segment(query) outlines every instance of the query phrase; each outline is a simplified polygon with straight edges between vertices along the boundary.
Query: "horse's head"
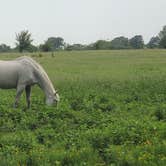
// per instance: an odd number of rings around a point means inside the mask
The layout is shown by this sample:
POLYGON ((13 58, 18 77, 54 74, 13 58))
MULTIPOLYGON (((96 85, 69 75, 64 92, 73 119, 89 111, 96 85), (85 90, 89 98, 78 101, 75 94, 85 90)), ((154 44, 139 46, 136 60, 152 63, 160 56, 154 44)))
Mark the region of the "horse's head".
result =
POLYGON ((46 104, 50 106, 54 105, 58 105, 57 104, 60 100, 59 94, 58 94, 56 90, 54 93, 48 96, 46 100, 46 104))

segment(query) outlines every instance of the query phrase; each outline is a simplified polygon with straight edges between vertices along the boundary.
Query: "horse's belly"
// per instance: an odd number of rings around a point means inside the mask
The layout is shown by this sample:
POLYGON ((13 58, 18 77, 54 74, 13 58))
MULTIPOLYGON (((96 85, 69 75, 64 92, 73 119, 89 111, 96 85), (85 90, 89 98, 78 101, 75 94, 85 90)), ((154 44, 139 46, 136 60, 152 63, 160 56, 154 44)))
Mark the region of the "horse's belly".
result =
POLYGON ((18 87, 17 86, 17 75, 13 72, 7 72, 9 71, 3 72, 5 71, 0 70, 0 88, 5 89, 9 89, 18 87))
POLYGON ((0 89, 12 89, 17 87, 18 86, 14 83, 8 82, 1 82, 0 85, 0 89))

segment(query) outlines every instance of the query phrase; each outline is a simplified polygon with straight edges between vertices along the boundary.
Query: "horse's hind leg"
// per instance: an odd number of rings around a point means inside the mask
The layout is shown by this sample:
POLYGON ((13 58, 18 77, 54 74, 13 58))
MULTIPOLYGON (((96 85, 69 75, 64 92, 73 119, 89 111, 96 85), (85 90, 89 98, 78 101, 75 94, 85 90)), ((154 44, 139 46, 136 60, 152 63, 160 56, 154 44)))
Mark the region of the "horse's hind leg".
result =
POLYGON ((30 108, 30 96, 31 90, 31 86, 26 86, 25 91, 26 89, 26 95, 27 107, 30 108))
POLYGON ((21 95, 23 92, 25 88, 25 86, 23 85, 18 85, 17 88, 16 96, 15 99, 14 108, 18 107, 18 103, 21 95))

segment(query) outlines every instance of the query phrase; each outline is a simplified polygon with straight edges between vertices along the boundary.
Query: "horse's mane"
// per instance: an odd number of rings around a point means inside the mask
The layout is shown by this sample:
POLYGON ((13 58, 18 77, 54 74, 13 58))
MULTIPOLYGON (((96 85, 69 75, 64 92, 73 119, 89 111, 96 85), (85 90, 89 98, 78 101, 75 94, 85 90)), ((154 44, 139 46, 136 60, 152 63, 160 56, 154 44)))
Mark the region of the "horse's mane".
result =
POLYGON ((31 65, 37 70, 39 74, 45 78, 50 85, 50 86, 54 94, 55 92, 55 90, 47 74, 41 65, 31 58, 27 56, 22 56, 17 58, 14 60, 20 61, 20 59, 23 63, 27 64, 27 63, 31 65))

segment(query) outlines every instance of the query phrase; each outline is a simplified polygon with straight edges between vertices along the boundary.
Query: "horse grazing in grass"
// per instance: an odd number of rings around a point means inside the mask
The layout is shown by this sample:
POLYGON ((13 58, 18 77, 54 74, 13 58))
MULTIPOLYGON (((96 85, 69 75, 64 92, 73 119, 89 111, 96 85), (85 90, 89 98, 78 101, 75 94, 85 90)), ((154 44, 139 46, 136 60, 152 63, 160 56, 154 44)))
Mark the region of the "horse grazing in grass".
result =
POLYGON ((28 109, 30 106, 30 102, 31 86, 35 85, 36 84, 44 91, 46 98, 46 104, 48 105, 52 105, 56 104, 59 100, 59 96, 57 92, 54 88, 48 76, 42 67, 35 61, 32 58, 25 56, 9 61, 0 61, 0 88, 3 89, 10 89, 15 88, 16 90, 16 95, 15 100, 14 107, 17 107, 20 97, 24 90, 26 91, 26 98, 28 109))

